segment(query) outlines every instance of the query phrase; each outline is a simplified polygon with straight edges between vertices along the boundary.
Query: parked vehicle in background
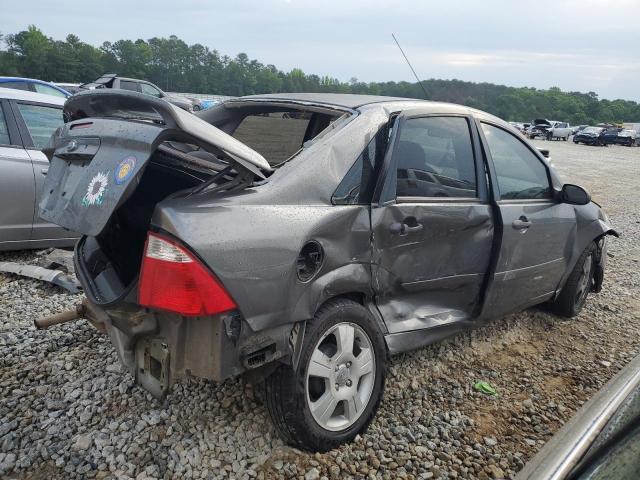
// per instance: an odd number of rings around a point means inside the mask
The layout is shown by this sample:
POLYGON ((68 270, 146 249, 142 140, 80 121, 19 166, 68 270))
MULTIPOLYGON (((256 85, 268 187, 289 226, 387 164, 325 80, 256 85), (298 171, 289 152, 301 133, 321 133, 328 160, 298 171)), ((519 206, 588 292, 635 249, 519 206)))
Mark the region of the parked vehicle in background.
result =
POLYGON ((53 132, 63 124, 63 110, 64 98, 15 89, 0 88, 0 250, 8 250, 73 245, 76 239, 72 233, 58 226, 40 219, 36 207, 49 166, 49 161, 41 150, 48 143, 53 132))
POLYGON ((116 74, 105 74, 93 82, 81 85, 81 89, 102 89, 106 88, 119 89, 137 92, 147 95, 165 100, 187 111, 192 112, 198 111, 202 109, 200 101, 198 99, 172 94, 166 93, 152 83, 142 80, 120 77, 116 74))
POLYGON ((616 137, 613 143, 626 146, 634 146, 638 137, 638 132, 634 130, 628 129, 623 129, 618 132, 616 137))
POLYGON ((601 137, 605 145, 618 144, 618 136, 621 128, 615 127, 610 127, 608 128, 604 128, 601 137))
POLYGON ((545 119, 534 119, 532 123, 527 132, 528 138, 533 139, 539 137, 547 138, 548 130, 552 127, 555 122, 545 119))
POLYGON ((84 235, 75 248, 76 272, 87 296, 86 309, 108 332, 120 359, 140 386, 162 399, 175 381, 188 374, 220 381, 240 374, 265 383, 266 406, 280 435, 290 444, 321 452, 352 440, 369 425, 383 395, 387 355, 414 349, 503 315, 545 302, 559 315, 576 316, 591 293, 601 289, 606 267, 606 235, 616 235, 603 211, 580 186, 563 183, 543 156, 507 123, 487 113, 458 105, 376 96, 309 93, 261 95, 232 99, 193 116, 166 102, 136 93, 105 90, 75 94, 64 106, 70 121, 54 134, 50 168, 40 204, 41 216, 84 235), (67 156, 70 144, 88 153, 79 160, 67 156))
POLYGON ((623 480, 636 480, 640 472, 640 356, 637 356, 587 402, 546 444, 538 454, 526 464, 522 471, 516 476, 516 480, 594 480, 598 479, 623 480))
POLYGON ((574 135, 582 131, 582 130, 588 126, 589 125, 580 125, 578 126, 574 126, 572 129, 572 135, 574 135))
POLYGON ((78 83, 66 83, 54 82, 55 85, 65 90, 71 94, 73 94, 78 93, 78 92, 83 90, 81 87, 82 84, 78 83))
POLYGON ((573 142, 577 144, 583 143, 584 144, 589 145, 606 146, 606 143, 603 137, 604 128, 598 127, 588 126, 578 133, 573 136, 573 142))
POLYGON ((69 97, 72 94, 62 88, 55 85, 55 84, 36 79, 17 77, 0 77, 0 88, 7 88, 33 92, 65 98, 69 97))
POLYGON ((560 139, 567 141, 572 134, 572 129, 568 123, 564 122, 552 122, 551 127, 547 131, 547 140, 560 139))

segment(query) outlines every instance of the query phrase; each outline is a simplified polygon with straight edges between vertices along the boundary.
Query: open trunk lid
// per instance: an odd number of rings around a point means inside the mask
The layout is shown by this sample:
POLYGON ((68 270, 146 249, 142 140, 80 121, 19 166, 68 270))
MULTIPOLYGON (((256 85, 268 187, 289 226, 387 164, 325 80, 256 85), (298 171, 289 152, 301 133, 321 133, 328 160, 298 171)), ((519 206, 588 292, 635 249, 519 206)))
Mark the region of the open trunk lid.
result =
POLYGON ((105 90, 83 92, 72 97, 65 103, 64 116, 70 120, 52 136, 50 147, 45 150, 50 160, 50 167, 44 185, 40 203, 40 217, 83 235, 97 236, 104 230, 111 216, 135 191, 150 160, 158 151, 164 153, 169 167, 181 170, 204 182, 212 178, 227 174, 232 170, 239 174, 261 177, 272 170, 265 158, 241 142, 197 117, 174 106, 163 100, 134 92, 105 90), (171 143, 193 146, 200 155, 186 153, 171 143))

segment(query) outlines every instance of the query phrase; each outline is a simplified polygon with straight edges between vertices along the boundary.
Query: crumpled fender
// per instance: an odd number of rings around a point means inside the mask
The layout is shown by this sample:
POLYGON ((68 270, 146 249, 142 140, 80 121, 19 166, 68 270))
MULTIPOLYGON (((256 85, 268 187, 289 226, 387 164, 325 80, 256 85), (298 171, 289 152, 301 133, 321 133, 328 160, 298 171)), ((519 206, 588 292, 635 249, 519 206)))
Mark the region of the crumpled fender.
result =
MULTIPOLYGON (((292 318, 299 318, 310 319, 325 301, 346 294, 362 293, 366 298, 370 298, 374 295, 371 286, 371 268, 369 264, 363 263, 350 263, 335 269, 315 279, 305 293, 298 301, 294 309, 292 318)), ((293 333, 291 345, 292 351, 292 363, 295 369, 298 362, 306 328, 306 320, 297 323, 293 333)), ((386 333, 387 329, 381 317, 372 312, 381 332, 386 333)))
POLYGON ((598 250, 596 260, 596 270, 594 274, 595 285, 594 290, 597 294, 601 289, 604 276, 604 270, 606 266, 606 243, 603 238, 608 235, 619 237, 619 232, 613 229, 606 215, 596 203, 592 202, 590 204, 576 207, 577 231, 568 267, 559 284, 555 294, 559 293, 573 270, 578 259, 582 253, 591 242, 598 241, 598 250))

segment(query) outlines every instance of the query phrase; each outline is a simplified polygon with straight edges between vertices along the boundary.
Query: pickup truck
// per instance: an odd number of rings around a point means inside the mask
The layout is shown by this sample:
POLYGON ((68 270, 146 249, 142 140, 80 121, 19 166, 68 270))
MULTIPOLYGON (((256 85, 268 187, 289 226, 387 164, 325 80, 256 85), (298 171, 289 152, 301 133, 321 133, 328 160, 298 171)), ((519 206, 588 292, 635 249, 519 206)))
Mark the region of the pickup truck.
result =
POLYGON ((563 122, 551 122, 552 126, 547 131, 547 140, 560 139, 567 141, 570 135, 574 132, 569 123, 563 122))
POLYGON ((533 139, 539 136, 551 140, 555 138, 561 138, 566 141, 572 133, 572 129, 568 123, 544 119, 534 119, 532 125, 527 132, 530 139, 533 139))

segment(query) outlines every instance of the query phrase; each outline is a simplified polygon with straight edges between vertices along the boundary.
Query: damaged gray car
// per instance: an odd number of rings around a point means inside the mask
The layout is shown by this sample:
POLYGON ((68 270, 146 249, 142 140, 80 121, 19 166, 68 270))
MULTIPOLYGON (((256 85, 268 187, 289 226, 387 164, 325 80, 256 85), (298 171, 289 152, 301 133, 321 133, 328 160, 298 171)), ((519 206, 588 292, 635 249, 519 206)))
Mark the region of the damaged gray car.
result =
POLYGON ((601 290, 606 260, 606 236, 614 233, 604 213, 581 187, 563 183, 538 151, 507 123, 486 113, 456 105, 396 98, 329 94, 279 94, 232 99, 195 116, 162 101, 134 93, 103 91, 75 94, 64 106, 71 121, 57 131, 47 152, 51 162, 40 206, 41 217, 83 235, 75 250, 76 271, 88 299, 77 312, 108 333, 122 361, 142 387, 161 399, 179 378, 189 375, 220 381, 240 374, 264 385, 266 406, 279 433, 292 445, 321 452, 351 440, 371 423, 382 397, 388 355, 420 347, 505 314, 546 302, 560 316, 577 316, 589 293, 601 290))

